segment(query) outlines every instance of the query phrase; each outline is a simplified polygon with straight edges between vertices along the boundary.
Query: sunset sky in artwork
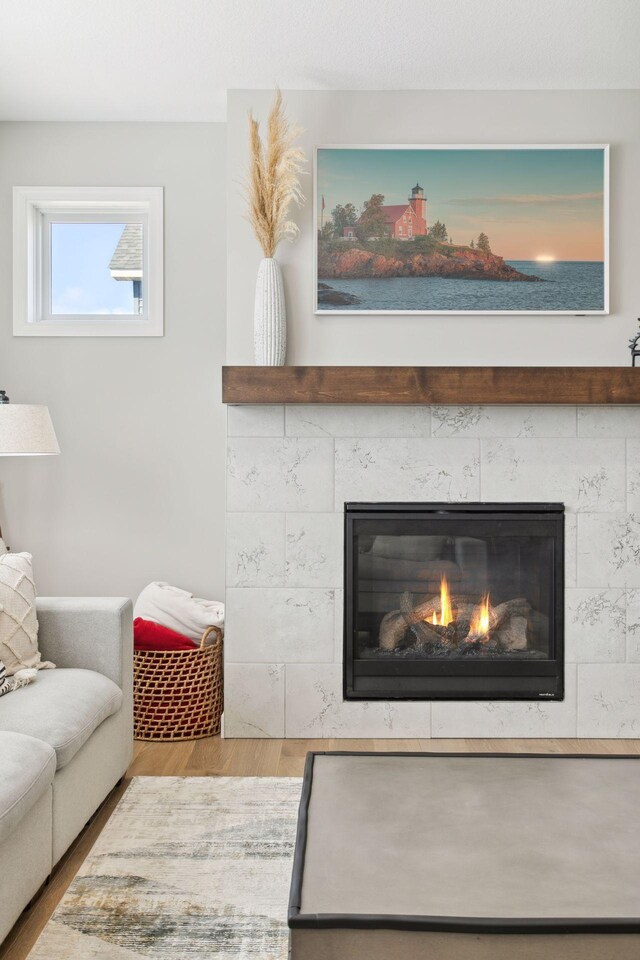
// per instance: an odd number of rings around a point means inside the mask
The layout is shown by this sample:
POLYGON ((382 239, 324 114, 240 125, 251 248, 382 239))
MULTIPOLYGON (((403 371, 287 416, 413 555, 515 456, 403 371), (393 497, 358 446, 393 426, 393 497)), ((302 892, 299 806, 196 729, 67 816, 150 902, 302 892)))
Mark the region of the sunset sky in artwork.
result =
POLYGON ((319 148, 317 159, 318 218, 322 195, 325 199, 325 223, 336 204, 354 203, 358 210, 373 193, 384 193, 385 205, 407 202, 412 187, 419 181, 427 199, 427 222, 430 227, 437 219, 445 223, 454 243, 469 244, 482 230, 489 236, 492 251, 508 260, 535 260, 539 258, 572 261, 604 261, 604 152, 602 148, 522 149, 351 149, 319 148))

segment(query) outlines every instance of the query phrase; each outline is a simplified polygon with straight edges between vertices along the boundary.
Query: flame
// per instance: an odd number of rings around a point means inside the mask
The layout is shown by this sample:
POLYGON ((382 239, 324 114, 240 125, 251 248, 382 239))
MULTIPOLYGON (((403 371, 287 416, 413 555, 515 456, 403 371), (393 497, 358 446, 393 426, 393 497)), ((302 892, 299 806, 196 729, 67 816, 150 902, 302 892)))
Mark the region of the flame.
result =
POLYGON ((479 635, 485 635, 489 632, 490 624, 490 612, 489 595, 488 593, 483 596, 480 606, 479 612, 473 619, 470 626, 470 632, 479 635))
POLYGON ((434 609, 431 621, 434 625, 446 626, 452 622, 454 618, 448 583, 444 574, 441 579, 440 598, 440 616, 438 617, 434 609))
POLYGON ((450 596, 448 584, 446 579, 443 574, 441 581, 441 625, 446 626, 454 620, 450 596))

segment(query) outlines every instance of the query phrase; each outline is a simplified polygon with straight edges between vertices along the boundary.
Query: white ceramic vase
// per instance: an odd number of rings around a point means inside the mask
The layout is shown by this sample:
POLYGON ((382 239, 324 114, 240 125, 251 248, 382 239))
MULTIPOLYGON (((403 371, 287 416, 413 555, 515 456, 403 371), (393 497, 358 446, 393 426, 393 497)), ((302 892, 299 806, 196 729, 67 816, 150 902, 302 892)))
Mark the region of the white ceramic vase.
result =
POLYGON ((275 366, 284 365, 286 353, 286 310, 281 271, 275 258, 263 258, 260 263, 256 284, 254 316, 254 348, 256 365, 275 366))

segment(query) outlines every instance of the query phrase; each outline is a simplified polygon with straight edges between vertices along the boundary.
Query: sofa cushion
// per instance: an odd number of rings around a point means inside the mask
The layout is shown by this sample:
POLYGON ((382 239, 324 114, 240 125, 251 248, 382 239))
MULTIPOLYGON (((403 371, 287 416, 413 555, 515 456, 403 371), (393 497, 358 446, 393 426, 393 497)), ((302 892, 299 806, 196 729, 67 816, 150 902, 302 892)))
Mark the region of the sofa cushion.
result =
POLYGON ((0 843, 6 840, 23 818, 35 804, 53 780, 56 768, 56 753, 49 744, 22 733, 4 732, 0 731, 0 756, 2 760, 2 775, 0 779, 0 843))
POLYGON ((123 701, 123 693, 115 683, 101 674, 89 670, 60 668, 53 671, 41 671, 34 683, 15 691, 9 696, 0 698, 0 730, 26 733, 51 745, 56 752, 58 769, 66 766, 99 725, 107 718, 118 711, 123 701))

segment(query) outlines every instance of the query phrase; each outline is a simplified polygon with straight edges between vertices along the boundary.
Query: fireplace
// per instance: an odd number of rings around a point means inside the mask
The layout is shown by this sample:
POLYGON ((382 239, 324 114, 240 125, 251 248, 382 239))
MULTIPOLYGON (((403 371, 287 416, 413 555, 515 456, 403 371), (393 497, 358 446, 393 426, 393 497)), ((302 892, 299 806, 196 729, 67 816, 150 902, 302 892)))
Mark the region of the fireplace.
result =
POLYGON ((563 700, 564 692, 563 623, 564 595, 564 504, 552 503, 481 503, 477 504, 411 503, 349 503, 345 505, 344 697, 348 700, 407 699, 563 700))

